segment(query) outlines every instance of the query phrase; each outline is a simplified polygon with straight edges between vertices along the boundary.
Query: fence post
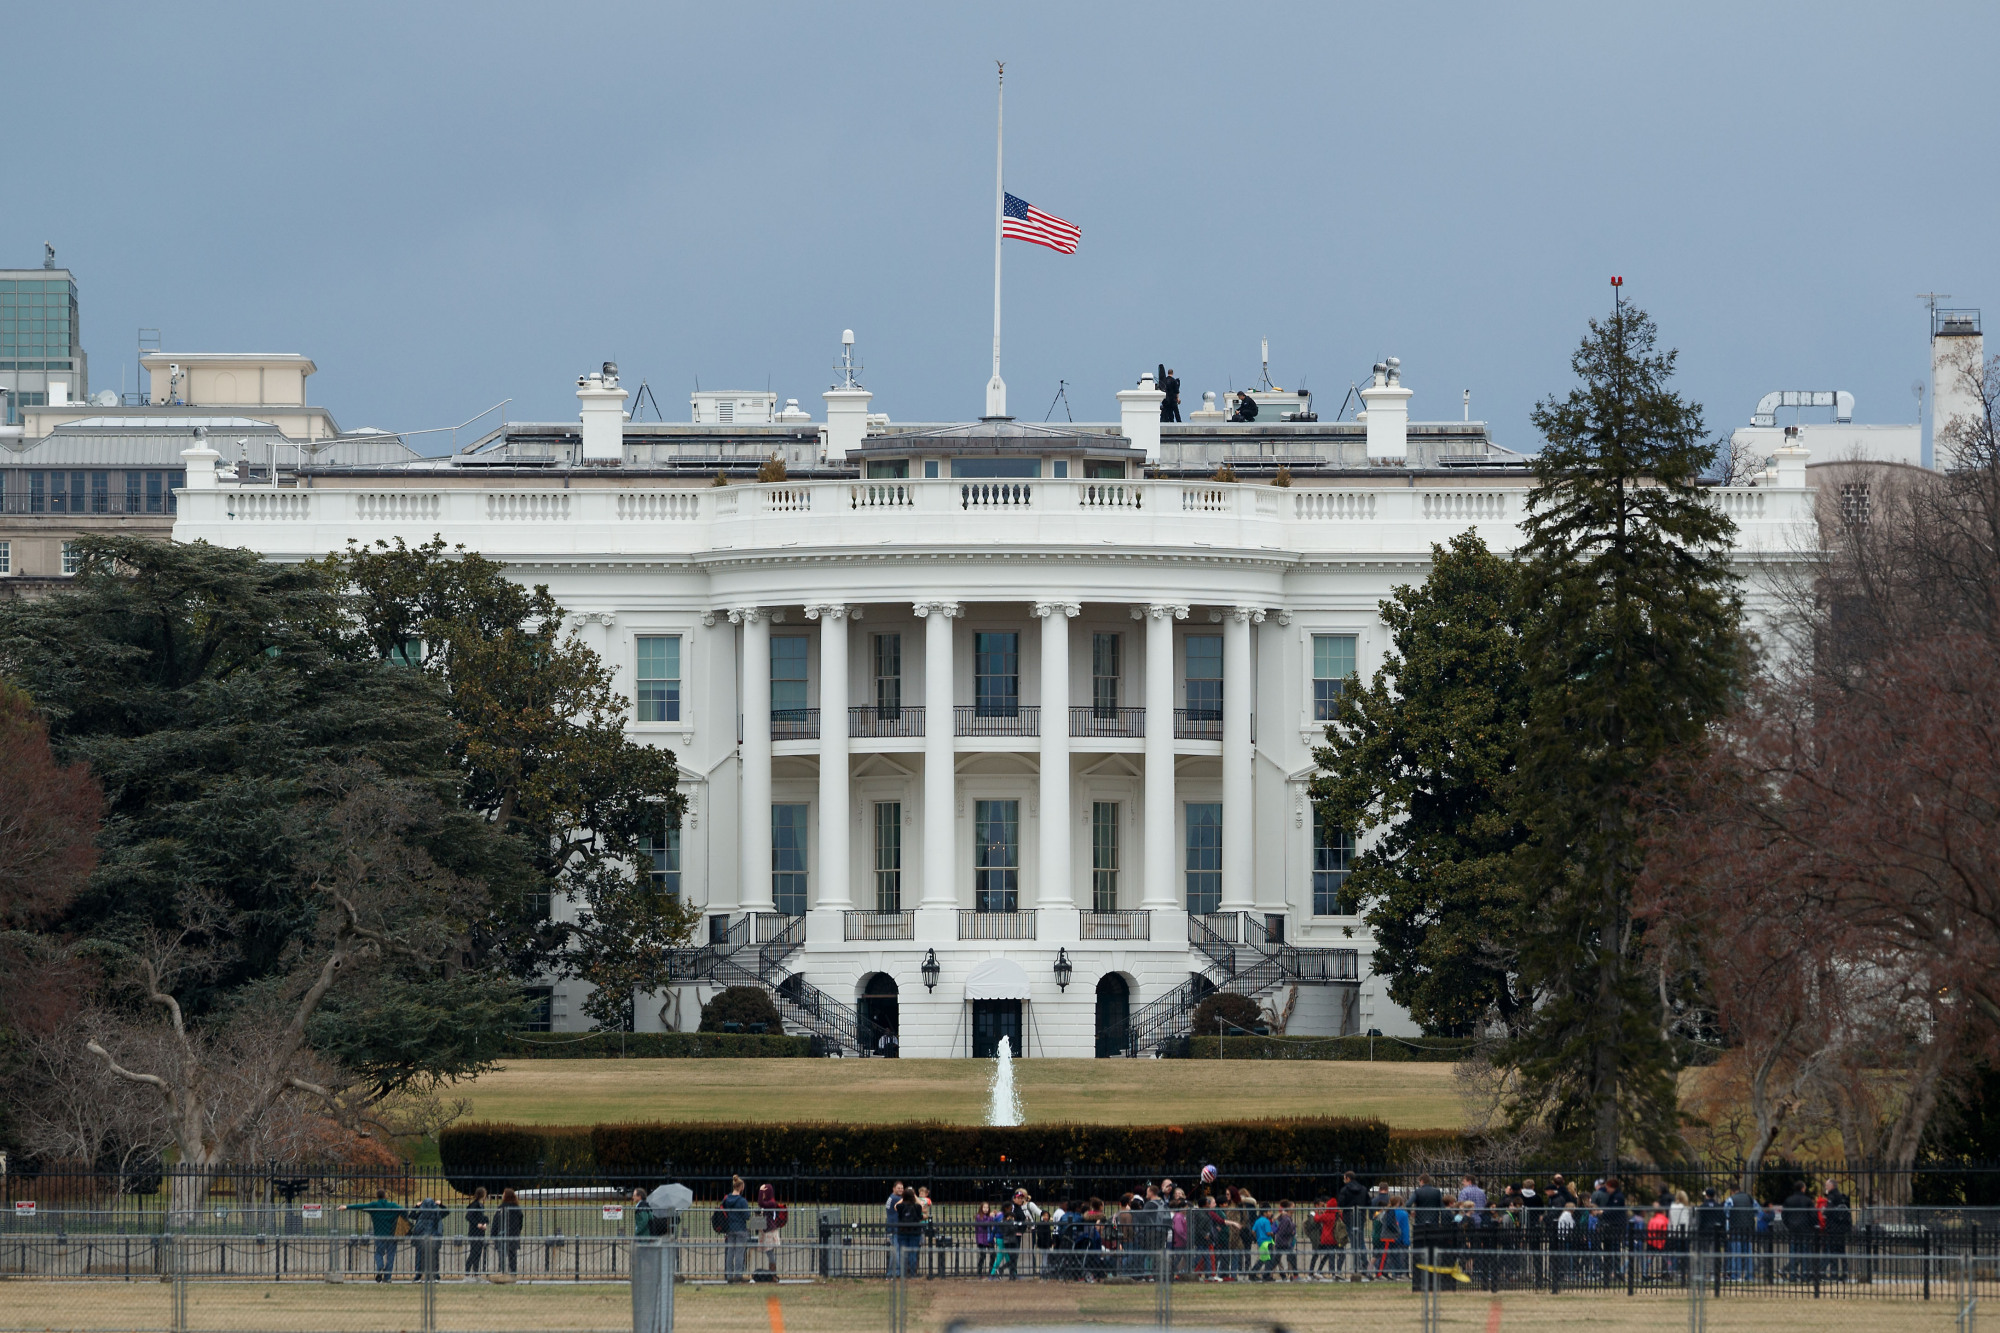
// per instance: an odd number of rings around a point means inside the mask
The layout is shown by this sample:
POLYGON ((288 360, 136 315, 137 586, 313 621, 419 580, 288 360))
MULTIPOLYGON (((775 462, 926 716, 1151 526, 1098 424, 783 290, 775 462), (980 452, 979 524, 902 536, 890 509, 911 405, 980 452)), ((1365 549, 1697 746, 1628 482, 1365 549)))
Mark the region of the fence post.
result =
POLYGON ((423 1333, 436 1333, 436 1305, 437 1263, 441 1256, 436 1249, 425 1250, 436 1238, 422 1237, 417 1239, 416 1258, 421 1269, 419 1285, 421 1290, 420 1301, 420 1327, 423 1333))
POLYGON ((1156 1296, 1156 1325, 1163 1333, 1171 1328, 1172 1320, 1171 1308, 1172 1304, 1172 1253, 1163 1248, 1156 1257, 1157 1267, 1156 1296))
POLYGON ((173 1333, 187 1333, 188 1328, 186 1256, 184 1236, 169 1236, 167 1240, 168 1250, 168 1264, 172 1277, 170 1290, 171 1326, 173 1333))
POLYGON ((1706 1287, 1703 1269, 1708 1257, 1706 1253, 1697 1249, 1690 1252, 1688 1258, 1689 1333, 1705 1333, 1705 1314, 1704 1303, 1706 1287))

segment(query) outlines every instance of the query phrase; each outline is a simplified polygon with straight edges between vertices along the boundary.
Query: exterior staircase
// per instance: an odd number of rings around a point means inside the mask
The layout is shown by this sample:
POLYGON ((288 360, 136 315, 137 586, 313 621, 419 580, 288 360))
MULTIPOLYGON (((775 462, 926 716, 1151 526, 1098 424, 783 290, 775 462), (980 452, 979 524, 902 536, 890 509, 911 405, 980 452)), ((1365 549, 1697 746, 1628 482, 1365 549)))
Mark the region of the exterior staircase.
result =
POLYGON ((1189 921, 1190 949, 1204 960, 1207 971, 1191 973, 1188 981, 1138 1010, 1130 1020, 1128 1055, 1159 1055, 1172 1041, 1192 1035, 1194 1011, 1210 993, 1235 993, 1254 1000, 1286 984, 1319 985, 1358 984, 1358 951, 1350 949, 1299 948, 1284 942, 1280 919, 1248 912, 1190 914, 1189 921))
POLYGON ((669 969, 674 981, 703 982, 723 987, 756 985, 772 995, 785 1026, 821 1040, 828 1053, 861 1056, 872 1055, 879 1032, 856 1008, 810 985, 801 974, 789 971, 786 964, 805 944, 806 918, 780 913, 747 913, 731 921, 726 931, 700 946, 676 952, 669 969))

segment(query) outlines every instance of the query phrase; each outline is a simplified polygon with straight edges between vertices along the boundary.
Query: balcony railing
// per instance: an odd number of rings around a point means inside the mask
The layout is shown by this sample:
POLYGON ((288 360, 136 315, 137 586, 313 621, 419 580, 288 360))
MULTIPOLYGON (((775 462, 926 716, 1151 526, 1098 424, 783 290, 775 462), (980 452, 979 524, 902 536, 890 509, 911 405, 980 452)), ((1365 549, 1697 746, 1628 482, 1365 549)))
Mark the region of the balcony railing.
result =
POLYGON ((1145 708, 1103 708, 1091 705, 1070 707, 1070 736, 1075 737, 1112 738, 1129 738, 1142 737, 1145 733, 1145 708))
POLYGON ((985 706, 954 706, 955 735, 961 737, 1033 737, 1039 735, 1039 706, 1019 706, 1004 714, 985 706))
POLYGON ((13 480, 0 496, 0 512, 8 516, 39 516, 57 519, 96 515, 133 516, 150 515, 167 521, 176 517, 175 497, 171 494, 134 495, 122 490, 79 492, 49 496, 28 491, 19 480, 13 480))
POLYGON ((1035 911, 999 912, 980 912, 973 910, 959 909, 958 938, 962 940, 1031 940, 1036 938, 1035 911))
POLYGON ((895 707, 867 706, 849 707, 849 736, 856 738, 881 738, 920 737, 924 735, 924 709, 922 705, 895 707))
POLYGON ((844 912, 844 938, 848 941, 908 940, 914 937, 914 911, 880 912, 851 910, 844 912))
POLYGON ((820 732, 820 708, 804 708, 800 709, 772 709, 770 722, 771 736, 774 741, 818 739, 820 732))
POLYGON ((1212 708, 1195 709, 1175 709, 1174 734, 1177 739, 1214 740, 1219 741, 1223 738, 1223 718, 1221 710, 1212 708))
POLYGON ((1080 938, 1087 940, 1150 940, 1150 912, 1145 910, 1113 911, 1104 912, 1085 910, 1080 912, 1080 938))
POLYGON ((781 912, 758 912, 753 915, 754 927, 754 942, 760 945, 787 941, 791 937, 788 933, 797 929, 802 930, 804 918, 781 912))
POLYGON ((1241 914, 1236 912, 1197 913, 1194 919, 1213 934, 1220 941, 1234 944, 1241 941, 1241 914))

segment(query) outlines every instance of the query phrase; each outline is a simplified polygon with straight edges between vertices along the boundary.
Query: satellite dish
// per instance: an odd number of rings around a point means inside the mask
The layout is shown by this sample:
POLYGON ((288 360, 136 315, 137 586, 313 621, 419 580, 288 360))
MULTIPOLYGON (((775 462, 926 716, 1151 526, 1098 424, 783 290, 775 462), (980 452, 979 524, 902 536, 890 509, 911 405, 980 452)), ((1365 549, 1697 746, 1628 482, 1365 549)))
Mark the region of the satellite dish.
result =
POLYGON ((119 395, 117 391, 105 389, 100 391, 91 397, 90 401, 95 405, 103 407, 115 407, 119 405, 119 395))

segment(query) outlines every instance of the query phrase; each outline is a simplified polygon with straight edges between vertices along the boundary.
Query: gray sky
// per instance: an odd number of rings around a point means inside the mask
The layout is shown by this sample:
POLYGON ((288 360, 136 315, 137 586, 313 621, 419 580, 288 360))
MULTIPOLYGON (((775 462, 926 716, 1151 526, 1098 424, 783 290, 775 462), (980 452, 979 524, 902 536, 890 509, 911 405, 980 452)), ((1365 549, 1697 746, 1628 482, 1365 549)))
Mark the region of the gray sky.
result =
POLYGON ((1532 449, 1531 404, 1570 383, 1568 357, 1616 272, 1682 353, 1682 384, 1718 431, 1741 423, 1770 388, 1849 388, 1861 422, 1909 421, 1927 363, 1925 289, 2000 313, 1991 78, 2000 8, 1990 5, 1099 5, 999 5, 10 5, 7 23, 8 186, 0 192, 0 264, 38 264, 45 238, 78 276, 93 388, 133 386, 134 329, 162 327, 169 350, 304 351, 321 366, 311 390, 345 425, 409 429, 450 424, 506 396, 514 419, 571 419, 575 375, 615 356, 630 387, 649 379, 669 420, 685 420, 691 387, 774 389, 820 413, 841 328, 854 327, 877 409, 905 421, 977 416, 990 356, 995 57, 1008 60, 1008 189, 1083 227, 1077 256, 1007 243, 1005 375, 1015 416, 1040 420, 1064 378, 1079 419, 1113 419, 1115 390, 1161 359, 1179 368, 1190 397, 1256 381, 1259 337, 1269 336, 1276 381, 1313 388, 1325 418, 1374 359, 1400 355, 1416 419, 1457 419, 1462 388, 1504 444, 1532 449))

